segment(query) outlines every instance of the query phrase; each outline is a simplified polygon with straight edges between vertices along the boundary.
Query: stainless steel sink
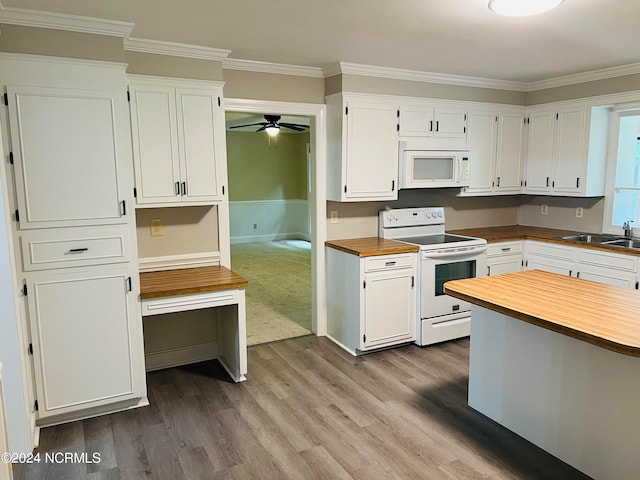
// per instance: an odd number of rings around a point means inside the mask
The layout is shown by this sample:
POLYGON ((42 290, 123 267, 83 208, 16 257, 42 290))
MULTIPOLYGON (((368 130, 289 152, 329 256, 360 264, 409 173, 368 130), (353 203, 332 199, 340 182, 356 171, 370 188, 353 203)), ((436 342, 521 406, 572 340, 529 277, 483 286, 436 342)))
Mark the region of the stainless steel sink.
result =
POLYGON ((640 249, 640 238, 626 238, 618 235, 604 234, 581 234, 579 235, 565 236, 561 239, 568 241, 583 243, 597 244, 625 248, 640 249))

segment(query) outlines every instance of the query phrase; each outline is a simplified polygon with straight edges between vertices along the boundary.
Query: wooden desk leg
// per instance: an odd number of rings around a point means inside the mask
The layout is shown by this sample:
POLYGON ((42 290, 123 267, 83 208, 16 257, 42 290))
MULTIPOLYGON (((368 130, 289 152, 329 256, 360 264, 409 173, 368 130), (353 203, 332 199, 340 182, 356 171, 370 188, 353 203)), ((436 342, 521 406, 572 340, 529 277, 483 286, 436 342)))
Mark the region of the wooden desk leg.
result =
POLYGON ((218 359, 223 366, 235 382, 246 381, 247 366, 246 321, 245 292, 243 288, 237 291, 238 297, 238 304, 224 307, 218 309, 218 336, 219 354, 218 359))

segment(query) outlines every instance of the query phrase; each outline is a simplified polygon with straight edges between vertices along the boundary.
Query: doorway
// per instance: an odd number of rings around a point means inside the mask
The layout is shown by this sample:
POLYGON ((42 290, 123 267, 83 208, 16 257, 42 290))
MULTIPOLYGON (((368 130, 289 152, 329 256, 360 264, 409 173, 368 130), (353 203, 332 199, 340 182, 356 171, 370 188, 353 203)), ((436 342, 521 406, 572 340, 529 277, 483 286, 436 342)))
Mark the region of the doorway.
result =
POLYGON ((251 286, 246 293, 247 323, 247 345, 253 345, 311 334, 311 242, 308 199, 310 191, 307 152, 310 135, 310 122, 308 117, 286 116, 265 112, 259 115, 226 111, 227 164, 229 196, 229 225, 231 245, 231 259, 233 270, 248 280, 251 286))
MULTIPOLYGON (((308 197, 310 232, 307 253, 310 257, 311 331, 317 335, 326 335, 326 299, 324 245, 326 236, 326 106, 321 104, 308 104, 241 99, 225 99, 225 111, 261 115, 265 112, 279 112, 282 116, 287 115, 306 117, 309 122, 310 163, 312 167, 308 169, 311 188, 308 197)), ((228 208, 222 208, 219 212, 221 225, 227 223, 223 229, 229 231, 230 214, 228 208)), ((293 286, 289 288, 289 294, 296 296, 295 281, 293 286)), ((223 258, 228 257, 231 264, 230 252, 220 252, 223 258)), ((284 246, 298 248, 303 245, 288 245, 284 246)), ((251 280, 248 290, 252 289, 251 280)), ((231 267, 235 269, 235 262, 231 267)), ((253 228, 253 222, 249 225, 253 228)))

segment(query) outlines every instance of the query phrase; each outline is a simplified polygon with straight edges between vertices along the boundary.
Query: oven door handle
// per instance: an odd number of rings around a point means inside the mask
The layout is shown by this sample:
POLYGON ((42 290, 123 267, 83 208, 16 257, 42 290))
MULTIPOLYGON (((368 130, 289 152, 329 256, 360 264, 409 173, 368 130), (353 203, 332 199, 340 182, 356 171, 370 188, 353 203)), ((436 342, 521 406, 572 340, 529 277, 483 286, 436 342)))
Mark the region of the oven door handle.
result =
POLYGON ((424 252, 422 258, 425 259, 436 259, 434 258, 443 259, 454 259, 471 255, 475 255, 487 251, 487 247, 485 246, 483 247, 476 247, 472 249, 454 252, 444 252, 440 253, 436 252, 430 253, 424 252))

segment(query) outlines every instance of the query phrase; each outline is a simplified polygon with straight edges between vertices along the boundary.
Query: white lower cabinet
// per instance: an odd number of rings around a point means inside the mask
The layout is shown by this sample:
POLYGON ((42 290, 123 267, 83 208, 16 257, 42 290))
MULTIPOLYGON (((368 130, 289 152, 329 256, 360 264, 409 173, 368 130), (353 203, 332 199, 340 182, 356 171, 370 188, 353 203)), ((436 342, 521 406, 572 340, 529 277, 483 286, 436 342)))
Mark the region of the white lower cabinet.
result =
POLYGON ((73 412, 142 398, 146 396, 145 387, 143 345, 138 298, 133 292, 139 291, 137 273, 126 267, 94 267, 90 269, 82 268, 31 274, 27 276, 25 287, 32 337, 38 418, 45 419, 56 416, 63 419, 73 412))
POLYGON ((412 342, 416 337, 416 294, 417 254, 413 253, 361 257, 329 247, 326 249, 327 261, 328 327, 328 336, 346 350, 355 355, 379 348, 412 342))
POLYGON ((527 270, 536 269, 565 275, 572 276, 575 268, 574 251, 573 247, 544 242, 532 241, 526 241, 526 254, 525 267, 527 270))
POLYGON ((512 242, 502 242, 490 244, 487 251, 487 275, 495 275, 520 271, 523 265, 523 241, 514 241, 512 242))
POLYGON ((590 249, 576 248, 576 277, 594 281, 624 288, 633 289, 637 289, 637 257, 632 255, 627 255, 590 249))

